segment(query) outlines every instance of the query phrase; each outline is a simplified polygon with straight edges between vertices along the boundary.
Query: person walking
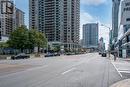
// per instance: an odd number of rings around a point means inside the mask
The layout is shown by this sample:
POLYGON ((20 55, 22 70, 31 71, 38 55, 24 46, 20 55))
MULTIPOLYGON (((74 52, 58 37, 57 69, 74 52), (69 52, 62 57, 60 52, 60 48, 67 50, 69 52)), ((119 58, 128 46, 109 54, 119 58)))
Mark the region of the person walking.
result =
POLYGON ((114 55, 114 61, 116 61, 117 57, 117 52, 115 50, 114 55))

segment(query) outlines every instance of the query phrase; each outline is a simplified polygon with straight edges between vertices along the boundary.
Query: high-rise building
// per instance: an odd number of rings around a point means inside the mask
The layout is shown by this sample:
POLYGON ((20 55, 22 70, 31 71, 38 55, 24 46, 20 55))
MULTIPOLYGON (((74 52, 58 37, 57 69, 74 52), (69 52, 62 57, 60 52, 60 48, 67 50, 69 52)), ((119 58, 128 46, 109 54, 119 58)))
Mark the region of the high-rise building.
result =
POLYGON ((89 23, 84 25, 83 26, 83 44, 84 48, 92 49, 91 48, 97 49, 98 47, 98 29, 99 31, 98 27, 98 23, 89 23))
POLYGON ((16 9, 15 16, 16 14, 15 18, 16 16, 15 22, 16 26, 15 24, 16 28, 18 27, 22 27, 20 26, 25 25, 24 22, 24 15, 25 13, 21 10, 17 8, 16 9))
POLYGON ((118 26, 119 21, 118 17, 119 19, 119 11, 120 1, 122 0, 112 0, 112 39, 114 40, 111 40, 115 43, 117 40, 118 34, 119 24, 118 26))
POLYGON ((103 37, 102 36, 99 40, 98 48, 100 52, 104 52, 105 50, 105 45, 103 37))
POLYGON ((63 45, 64 47, 64 49, 71 50, 78 47, 79 39, 79 28, 80 6, 80 0, 29 0, 29 14, 30 18, 29 23, 30 28, 34 28, 38 29, 38 31, 44 32, 50 44, 52 45, 57 43, 63 45))
POLYGON ((7 41, 7 39, 12 31, 17 27, 21 27, 19 26, 24 25, 24 12, 23 12, 19 9, 16 8, 14 4, 13 0, 0 0, 0 34, 1 32, 0 36, 2 41, 7 41))
POLYGON ((13 17, 14 12, 10 12, 11 9, 10 6, 11 8, 11 4, 13 7, 13 1, 7 0, 1 0, 0 3, 1 3, 0 6, 0 20, 1 24, 1 28, 0 32, 1 30, 1 35, 7 35, 8 36, 12 31, 14 27, 14 20, 13 19, 14 15, 13 17), (10 9, 6 9, 9 8, 10 8, 10 9))
POLYGON ((46 36, 48 40, 50 46, 62 44, 63 40, 63 30, 64 28, 63 21, 64 23, 63 18, 63 0, 29 0, 30 7, 29 12, 30 16, 29 14, 30 17, 28 18, 30 18, 29 23, 31 25, 29 25, 32 30, 32 28, 36 29, 41 32, 45 33, 46 36))
POLYGON ((79 40, 79 27, 80 17, 79 19, 80 12, 79 14, 80 10, 80 0, 64 0, 64 42, 65 46, 64 44, 65 48, 66 48, 70 50, 74 48, 78 48, 79 40))
MULTIPOLYGON (((38 29, 38 0, 29 0, 29 28, 32 29, 38 29)), ((43 3, 43 5, 44 5, 44 4, 43 3)), ((44 9, 43 10, 44 12, 44 9)))

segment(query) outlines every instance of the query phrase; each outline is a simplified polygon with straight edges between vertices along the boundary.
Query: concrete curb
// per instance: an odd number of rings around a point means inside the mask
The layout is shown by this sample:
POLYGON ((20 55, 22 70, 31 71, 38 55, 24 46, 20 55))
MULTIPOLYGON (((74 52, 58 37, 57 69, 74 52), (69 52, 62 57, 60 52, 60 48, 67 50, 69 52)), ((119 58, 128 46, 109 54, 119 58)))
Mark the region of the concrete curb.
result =
POLYGON ((120 81, 116 83, 109 87, 130 87, 130 79, 126 79, 121 81, 120 81))

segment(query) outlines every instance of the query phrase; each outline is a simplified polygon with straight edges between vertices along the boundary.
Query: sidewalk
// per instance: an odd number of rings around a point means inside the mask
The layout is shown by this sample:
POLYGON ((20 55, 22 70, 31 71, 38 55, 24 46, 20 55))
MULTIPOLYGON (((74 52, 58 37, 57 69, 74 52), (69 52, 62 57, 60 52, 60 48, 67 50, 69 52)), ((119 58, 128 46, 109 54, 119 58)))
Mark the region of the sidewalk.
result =
POLYGON ((112 63, 122 78, 122 81, 120 81, 116 83, 109 87, 130 87, 130 59, 117 58, 117 60, 116 61, 112 60, 115 58, 111 55, 111 58, 110 59, 112 63))
POLYGON ((123 80, 119 82, 118 82, 111 86, 112 87, 130 87, 130 79, 125 79, 127 80, 123 80))

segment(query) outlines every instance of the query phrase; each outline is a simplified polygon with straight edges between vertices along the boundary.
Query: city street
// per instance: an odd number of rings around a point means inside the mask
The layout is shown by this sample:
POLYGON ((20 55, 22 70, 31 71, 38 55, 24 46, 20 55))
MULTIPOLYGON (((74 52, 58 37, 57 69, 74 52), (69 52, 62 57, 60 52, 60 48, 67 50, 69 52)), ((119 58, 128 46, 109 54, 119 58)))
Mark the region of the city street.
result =
POLYGON ((130 0, 0 0, 0 87, 130 87, 130 0), (85 52, 87 54, 81 54, 85 52))
POLYGON ((113 84, 121 80, 122 79, 120 75, 117 71, 113 65, 108 59, 104 57, 99 57, 101 56, 96 53, 92 53, 88 54, 78 55, 68 56, 52 57, 48 58, 38 59, 16 60, 8 60, 0 61, 0 87, 108 87, 113 84))

